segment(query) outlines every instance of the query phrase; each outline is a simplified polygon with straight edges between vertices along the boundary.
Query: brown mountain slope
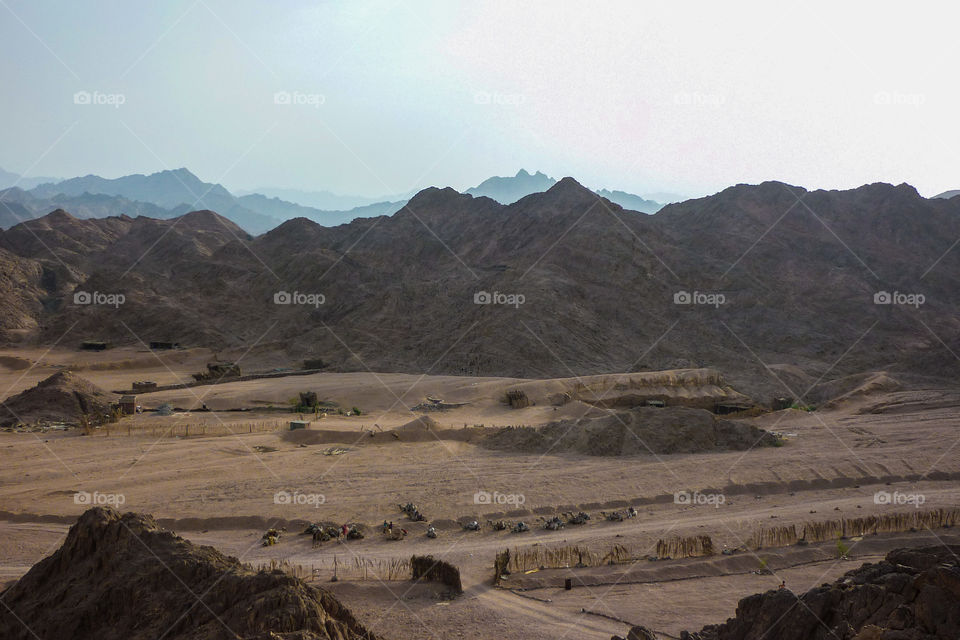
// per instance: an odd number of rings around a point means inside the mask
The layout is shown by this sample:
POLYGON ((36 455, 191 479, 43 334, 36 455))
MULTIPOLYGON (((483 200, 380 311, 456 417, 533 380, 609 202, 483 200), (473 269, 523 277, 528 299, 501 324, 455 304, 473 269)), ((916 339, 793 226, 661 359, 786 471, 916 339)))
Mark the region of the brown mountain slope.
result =
MULTIPOLYGON (((696 633, 682 632, 683 640, 750 640, 774 637, 780 640, 951 640, 960 636, 960 547, 939 546, 923 548, 893 550, 882 562, 864 564, 831 584, 822 585, 802 594, 795 594, 786 589, 752 595, 740 601, 735 616, 722 624, 708 626, 696 633)), ((630 637, 644 637, 638 629, 630 637)))
MULTIPOLYGON (((951 352, 960 352, 960 253, 950 248, 960 235, 960 201, 923 199, 910 186, 870 185, 847 191, 808 191, 776 182, 731 187, 711 197, 670 205, 654 216, 625 211, 566 177, 544 193, 533 194, 507 206, 444 189, 424 189, 398 213, 328 229, 296 218, 253 240, 207 212, 169 221, 140 219, 78 222, 102 225, 86 250, 71 238, 50 235, 51 247, 65 246, 79 275, 74 286, 86 291, 122 291, 128 299, 120 308, 70 305, 69 287, 55 287, 39 319, 42 341, 53 341, 77 321, 73 334, 122 342, 171 340, 242 352, 256 344, 252 355, 281 363, 320 355, 335 368, 540 377, 566 376, 616 371, 711 367, 719 369, 736 389, 759 396, 803 395, 807 390, 770 374, 781 365, 799 368, 813 383, 878 369, 908 383, 913 374, 955 379, 960 365, 951 352), (875 292, 923 293, 923 305, 874 304, 875 292), (723 304, 675 304, 676 293, 723 294, 723 304), (274 304, 279 292, 323 295, 323 304, 274 304), (475 304, 475 296, 483 291, 514 304, 475 304)), ((5 246, 54 270, 56 266, 17 226, 6 234, 5 246)))
POLYGON ((280 572, 258 573, 210 547, 197 547, 168 531, 160 529, 149 515, 129 513, 122 515, 112 509, 97 507, 85 512, 71 529, 61 549, 39 563, 1 595, 5 606, 0 612, 0 637, 11 640, 70 638, 74 640, 133 640, 163 637, 172 640, 210 640, 223 638, 305 640, 375 640, 332 595, 280 572))
POLYGON ((21 257, 0 247, 0 300, 3 308, 0 314, 0 339, 15 340, 23 333, 36 331, 38 327, 38 319, 42 313, 41 299, 46 295, 42 287, 43 269, 39 263, 33 260, 21 257))

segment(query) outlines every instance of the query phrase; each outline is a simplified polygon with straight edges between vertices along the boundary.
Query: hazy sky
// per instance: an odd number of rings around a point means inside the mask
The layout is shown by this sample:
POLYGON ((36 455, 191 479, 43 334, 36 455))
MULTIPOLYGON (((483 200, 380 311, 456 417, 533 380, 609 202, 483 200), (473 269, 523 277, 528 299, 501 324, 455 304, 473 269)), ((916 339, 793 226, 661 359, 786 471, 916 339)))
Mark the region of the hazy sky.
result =
POLYGON ((956 127, 960 89, 952 73, 960 54, 956 30, 960 7, 949 3, 809 2, 792 3, 506 2, 389 0, 382 2, 218 1, 0 0, 0 66, 3 78, 0 168, 32 175, 72 176, 95 173, 109 177, 186 166, 203 179, 235 189, 280 186, 368 195, 396 193, 431 185, 473 186, 486 177, 538 169, 557 177, 571 174, 586 185, 647 193, 667 190, 699 196, 735 183, 778 179, 812 188, 844 188, 877 181, 912 183, 926 196, 960 186, 960 128, 956 127))

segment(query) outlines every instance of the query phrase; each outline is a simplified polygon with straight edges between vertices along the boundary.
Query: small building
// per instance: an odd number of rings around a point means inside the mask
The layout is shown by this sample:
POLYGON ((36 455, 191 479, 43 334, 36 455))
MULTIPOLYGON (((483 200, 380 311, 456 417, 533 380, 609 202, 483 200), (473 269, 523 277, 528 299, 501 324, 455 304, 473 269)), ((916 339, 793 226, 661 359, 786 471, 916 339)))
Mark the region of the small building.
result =
POLYGON ((302 420, 294 420, 289 422, 289 429, 290 431, 302 429, 306 429, 310 426, 310 421, 302 420))
POLYGON ((653 407, 662 408, 666 406, 665 401, 660 399, 648 399, 646 405, 653 407))
POLYGON ((156 382, 152 381, 136 381, 132 383, 132 388, 135 393, 146 393, 156 391, 158 386, 156 382))
POLYGON ((136 395, 128 394, 121 396, 118 404, 121 411, 124 415, 132 415, 136 414, 136 395))
POLYGON ((110 346, 110 342, 86 340, 81 343, 81 350, 102 351, 108 349, 110 346))
POLYGON ((165 350, 178 349, 180 346, 180 344, 175 342, 159 341, 151 341, 149 344, 151 350, 165 350))
POLYGON ((195 380, 199 382, 213 380, 219 380, 224 378, 241 377, 242 373, 240 366, 232 362, 223 362, 219 363, 207 363, 207 371, 205 372, 192 374, 195 380))

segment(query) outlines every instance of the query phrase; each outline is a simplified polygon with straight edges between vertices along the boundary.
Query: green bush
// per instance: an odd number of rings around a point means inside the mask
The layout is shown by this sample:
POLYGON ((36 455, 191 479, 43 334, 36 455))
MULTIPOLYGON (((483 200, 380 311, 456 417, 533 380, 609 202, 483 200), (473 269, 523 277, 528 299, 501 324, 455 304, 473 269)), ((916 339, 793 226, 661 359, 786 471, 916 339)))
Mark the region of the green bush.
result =
POLYGON ((850 549, 848 545, 844 543, 843 539, 840 537, 838 537, 836 545, 838 557, 840 559, 845 559, 850 549))

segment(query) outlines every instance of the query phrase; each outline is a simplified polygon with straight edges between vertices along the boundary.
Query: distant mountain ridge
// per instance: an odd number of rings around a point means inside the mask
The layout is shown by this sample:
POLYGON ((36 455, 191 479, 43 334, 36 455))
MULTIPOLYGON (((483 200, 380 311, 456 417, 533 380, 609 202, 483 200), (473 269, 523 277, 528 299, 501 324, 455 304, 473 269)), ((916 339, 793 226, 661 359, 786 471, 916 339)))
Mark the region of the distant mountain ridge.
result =
MULTIPOLYGON (((556 184, 557 180, 539 171, 532 174, 521 168, 516 175, 511 177, 492 177, 485 180, 477 186, 463 192, 471 195, 488 197, 502 204, 511 204, 531 194, 545 192, 556 184)), ((640 196, 622 191, 612 191, 603 189, 595 192, 599 195, 627 209, 644 213, 654 213, 664 206, 660 203, 645 199, 640 196)))
POLYGON ((538 171, 533 174, 528 173, 525 169, 520 169, 514 177, 501 177, 497 176, 486 179, 477 186, 466 190, 465 193, 475 196, 483 196, 491 198, 502 204, 510 204, 528 195, 546 191, 556 184, 556 180, 538 171))
POLYGON ((293 217, 304 217, 324 226, 333 226, 346 223, 356 218, 391 214, 403 206, 404 202, 380 202, 363 205, 355 210, 326 211, 256 194, 236 197, 221 185, 204 182, 186 168, 146 174, 134 174, 114 179, 91 175, 42 184, 28 190, 14 186, 0 192, 0 228, 8 228, 22 221, 40 216, 57 209, 67 210, 76 218, 100 218, 112 216, 145 216, 161 219, 171 219, 197 209, 215 210, 253 235, 264 233, 293 217))
POLYGON ((0 168, 0 189, 4 189, 15 186, 24 189, 31 189, 41 184, 59 182, 61 178, 43 177, 28 177, 18 174, 6 171, 0 168))
POLYGON ((375 197, 339 194, 325 190, 312 191, 288 188, 264 187, 250 190, 240 190, 234 191, 235 196, 242 197, 250 195, 262 195, 271 199, 276 199, 324 211, 338 211, 349 210, 387 202, 405 202, 417 192, 413 191, 402 194, 392 194, 375 197))
MULTIPOLYGON (((397 194, 385 200, 358 196, 341 196, 328 191, 303 191, 292 189, 263 189, 267 193, 249 192, 236 196, 220 184, 204 182, 185 167, 148 174, 133 174, 111 179, 92 174, 63 180, 50 181, 27 188, 25 179, 0 191, 0 228, 7 228, 58 209, 69 211, 75 217, 84 219, 117 216, 145 216, 160 219, 171 219, 200 208, 215 211, 254 235, 266 233, 287 220, 302 217, 324 226, 335 226, 348 223, 355 219, 392 215, 406 205, 411 194, 397 194), (310 203, 348 207, 343 209, 320 209, 310 203), (298 200, 290 200, 270 193, 287 195, 298 200)), ((549 190, 558 181, 538 171, 532 175, 522 168, 514 177, 491 177, 464 193, 489 197, 503 204, 509 204, 529 195, 549 190)), ((655 213, 663 205, 630 193, 603 189, 595 193, 627 209, 648 213, 655 213)), ((20 176, 0 170, 0 182, 16 183, 20 176)))

